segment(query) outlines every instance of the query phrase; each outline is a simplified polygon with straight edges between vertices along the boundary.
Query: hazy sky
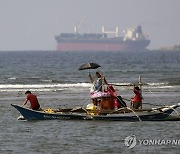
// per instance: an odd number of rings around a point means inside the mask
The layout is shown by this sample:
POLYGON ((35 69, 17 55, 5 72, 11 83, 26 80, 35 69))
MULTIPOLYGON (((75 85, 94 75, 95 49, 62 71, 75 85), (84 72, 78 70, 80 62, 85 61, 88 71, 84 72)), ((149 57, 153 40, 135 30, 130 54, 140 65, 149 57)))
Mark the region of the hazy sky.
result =
MULTIPOLYGON (((153 49, 165 46, 180 44, 180 0, 0 0, 0 50, 56 50, 56 43, 54 36, 62 32, 73 32, 74 28, 74 25, 81 21, 82 21, 91 27, 91 32, 101 32, 101 26, 104 26, 112 30, 118 25, 122 32, 126 27, 130 27, 141 24, 144 32, 148 33, 151 43, 148 48, 153 49)), ((85 31, 85 24, 82 24, 81 28, 85 31)))

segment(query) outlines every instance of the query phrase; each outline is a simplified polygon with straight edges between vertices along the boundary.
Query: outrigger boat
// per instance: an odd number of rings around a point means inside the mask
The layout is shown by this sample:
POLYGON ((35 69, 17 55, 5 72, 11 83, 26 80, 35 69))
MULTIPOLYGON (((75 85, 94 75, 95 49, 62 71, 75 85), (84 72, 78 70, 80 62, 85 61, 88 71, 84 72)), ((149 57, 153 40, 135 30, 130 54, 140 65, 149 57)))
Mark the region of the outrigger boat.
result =
POLYGON ((11 104, 14 107, 20 112, 23 117, 23 120, 51 120, 55 119, 68 120, 95 120, 116 121, 179 121, 180 117, 177 113, 177 115, 171 115, 172 111, 177 111, 175 109, 180 106, 180 102, 176 105, 168 106, 164 106, 159 108, 143 109, 135 109, 133 110, 129 108, 121 108, 115 111, 113 111, 103 110, 105 111, 86 109, 82 108, 66 109, 49 109, 38 111, 23 107, 19 105, 11 104))
MULTIPOLYGON (((165 105, 160 107, 146 109, 142 109, 142 105, 140 109, 134 109, 127 107, 126 103, 123 100, 121 96, 117 96, 117 95, 112 85, 108 86, 107 91, 93 93, 91 96, 92 103, 87 106, 87 108, 77 107, 79 108, 73 108, 69 109, 67 108, 61 109, 63 108, 53 109, 49 108, 49 109, 34 110, 20 106, 21 105, 10 104, 19 111, 21 115, 22 115, 20 119, 31 120, 51 120, 55 119, 68 120, 94 120, 117 121, 180 121, 180 116, 176 109, 176 108, 180 107, 180 103, 173 105, 169 106, 165 105), (174 110, 176 114, 172 114, 174 110), (116 103, 116 108, 115 106, 116 103)), ((87 64, 83 64, 79 69, 79 70, 90 69, 95 69, 101 66, 95 63, 89 63, 87 64)), ((141 88, 142 84, 140 76, 139 79, 139 84, 141 88)))

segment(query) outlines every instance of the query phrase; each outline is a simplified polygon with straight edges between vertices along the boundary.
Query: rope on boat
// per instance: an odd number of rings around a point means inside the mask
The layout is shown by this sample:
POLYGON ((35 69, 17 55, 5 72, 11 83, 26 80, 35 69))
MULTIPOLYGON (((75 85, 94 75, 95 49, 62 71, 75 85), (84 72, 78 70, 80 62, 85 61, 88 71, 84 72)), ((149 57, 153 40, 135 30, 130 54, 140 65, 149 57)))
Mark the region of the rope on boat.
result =
POLYGON ((173 110, 173 112, 174 110, 177 115, 178 116, 180 116, 177 110, 170 106, 164 106, 166 107, 173 110))
POLYGON ((134 110, 128 107, 123 107, 125 108, 121 108, 116 111, 119 111, 125 109, 127 109, 133 112, 137 118, 138 118, 140 122, 142 121, 139 116, 138 116, 134 110))
MULTIPOLYGON (((170 109, 171 109, 176 112, 177 116, 180 116, 177 110, 170 106, 169 106, 165 105, 165 104, 166 103, 163 103, 161 99, 155 96, 153 92, 149 89, 147 90, 152 94, 163 104, 166 106, 163 107, 166 107, 170 109)), ((151 104, 150 103, 150 105, 151 105, 151 104)), ((160 105, 159 104, 159 106, 160 106, 160 105)), ((161 106, 161 108, 162 108, 162 107, 161 106)))
POLYGON ((177 110, 169 106, 169 108, 176 112, 177 116, 180 116, 180 115, 177 110))
MULTIPOLYGON (((161 109, 166 108, 172 109, 177 115, 179 118, 180 116, 180 115, 178 111, 172 107, 170 106, 163 106, 165 107, 156 108, 152 109, 154 108, 151 109, 155 111, 158 110, 160 111, 161 109)), ((164 112, 164 111, 163 110, 163 112, 164 112)))
POLYGON ((138 116, 134 110, 128 107, 125 107, 134 113, 141 123, 141 121, 142 121, 139 116, 138 116))
POLYGON ((154 96, 164 105, 165 105, 162 101, 161 99, 154 95, 154 93, 149 89, 147 90, 154 96))

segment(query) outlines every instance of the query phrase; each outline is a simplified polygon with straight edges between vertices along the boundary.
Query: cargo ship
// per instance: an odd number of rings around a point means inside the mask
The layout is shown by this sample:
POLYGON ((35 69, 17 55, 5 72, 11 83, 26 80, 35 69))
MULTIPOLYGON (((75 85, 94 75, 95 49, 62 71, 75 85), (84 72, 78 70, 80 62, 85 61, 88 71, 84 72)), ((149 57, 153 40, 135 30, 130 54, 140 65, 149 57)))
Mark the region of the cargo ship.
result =
POLYGON ((56 36, 55 35, 56 42, 57 40, 57 45, 56 49, 59 51, 142 51, 146 50, 146 48, 150 43, 150 41, 148 37, 144 32, 143 34, 142 27, 140 26, 135 27, 137 28, 126 28, 128 29, 124 31, 124 36, 119 36, 119 29, 120 28, 116 27, 115 31, 105 31, 105 27, 102 27, 102 33, 84 33, 82 34, 78 32, 78 29, 75 25, 74 31, 76 32, 72 33, 62 33, 56 36), (112 36, 110 38, 109 34, 110 35, 112 36), (111 35, 116 35, 114 36, 111 35))

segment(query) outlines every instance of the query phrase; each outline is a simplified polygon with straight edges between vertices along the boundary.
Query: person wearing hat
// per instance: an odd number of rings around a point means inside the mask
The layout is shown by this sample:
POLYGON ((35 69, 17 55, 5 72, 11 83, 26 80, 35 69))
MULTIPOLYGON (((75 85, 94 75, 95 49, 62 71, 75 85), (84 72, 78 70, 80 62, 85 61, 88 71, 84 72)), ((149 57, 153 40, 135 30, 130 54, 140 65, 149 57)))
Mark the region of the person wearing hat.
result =
POLYGON ((29 100, 30 103, 30 108, 34 110, 39 110, 40 109, 40 105, 36 96, 37 95, 32 94, 31 91, 27 91, 25 92, 26 96, 26 99, 24 101, 22 106, 25 106, 29 100))
POLYGON ((137 109, 142 106, 142 100, 143 98, 141 93, 141 89, 137 86, 134 85, 133 87, 133 91, 135 94, 134 98, 131 99, 131 108, 136 109, 137 109))

